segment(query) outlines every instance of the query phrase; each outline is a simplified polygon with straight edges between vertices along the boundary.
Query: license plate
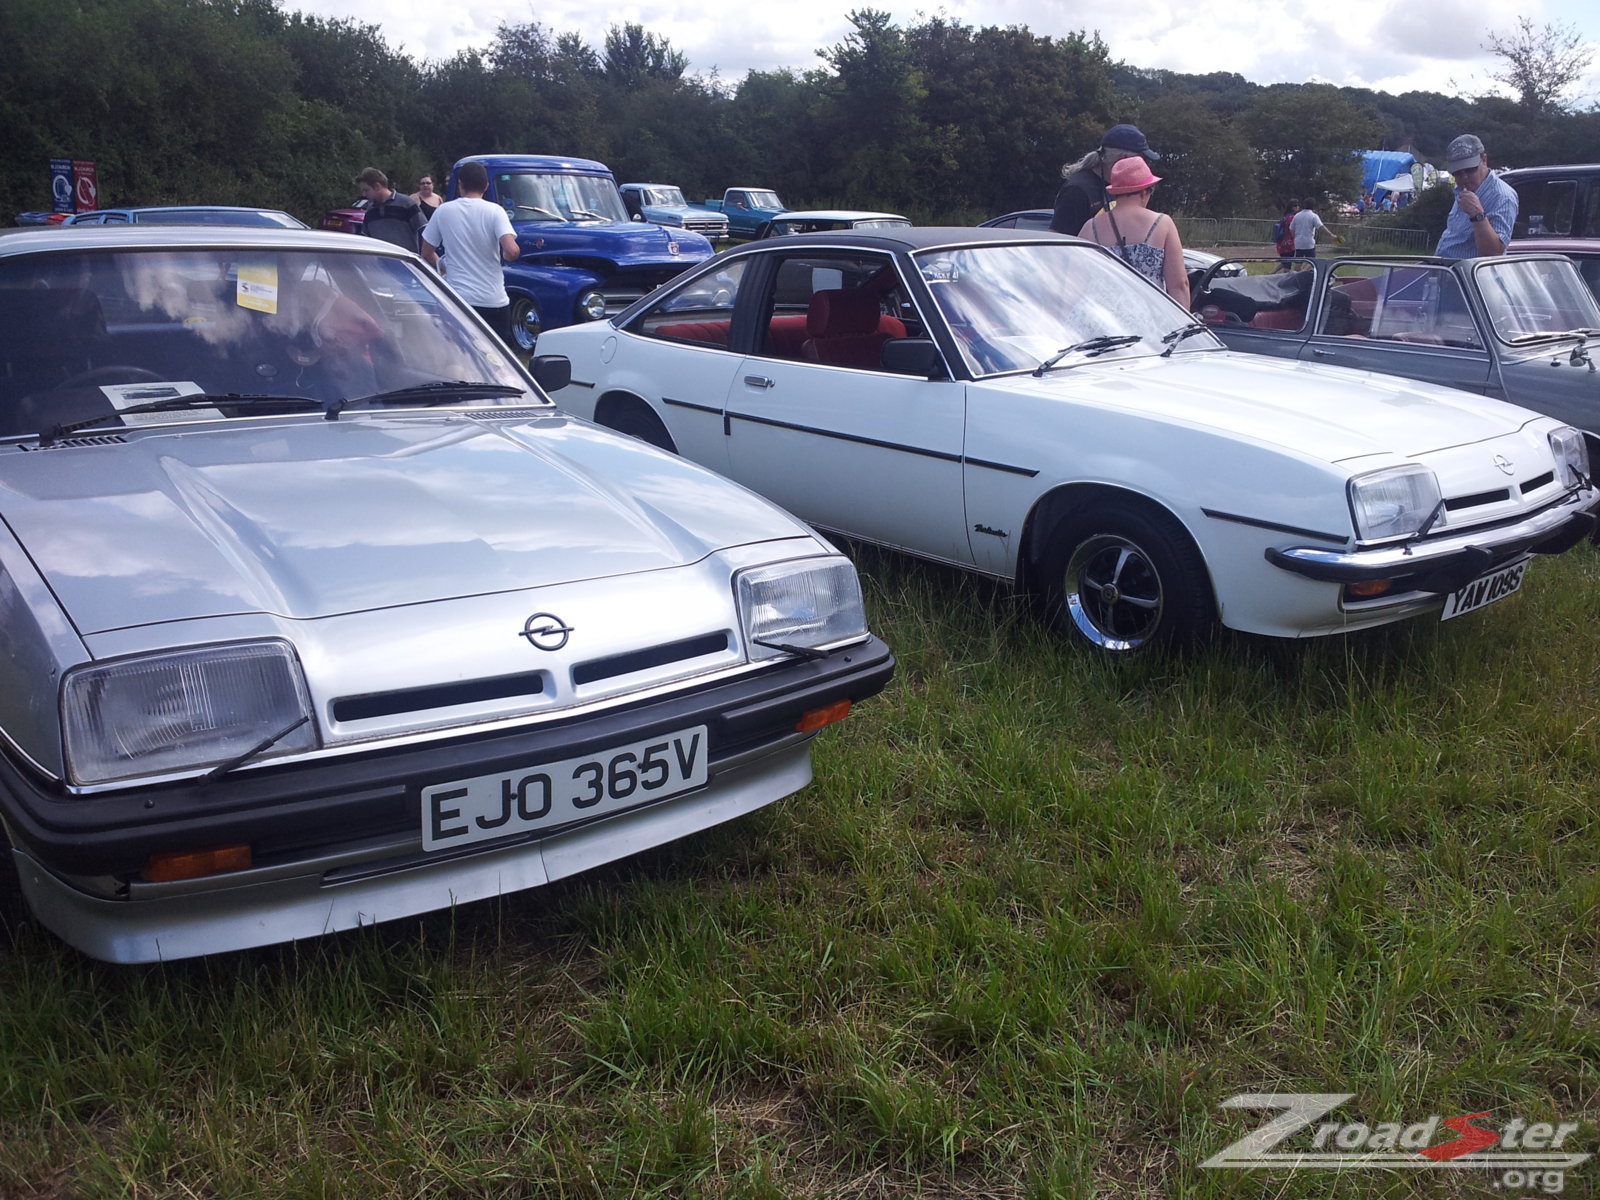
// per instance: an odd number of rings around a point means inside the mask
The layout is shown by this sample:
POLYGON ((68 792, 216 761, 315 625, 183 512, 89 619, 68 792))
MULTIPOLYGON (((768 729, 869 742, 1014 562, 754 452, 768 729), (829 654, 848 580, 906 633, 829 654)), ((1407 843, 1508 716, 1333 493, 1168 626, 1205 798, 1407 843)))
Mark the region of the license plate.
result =
POLYGON ((1521 588, 1530 559, 1523 559, 1482 576, 1446 597, 1441 622, 1481 608, 1510 596, 1521 588))
POLYGON ((427 786, 422 789, 421 819, 424 851, 449 849, 567 823, 628 808, 704 785, 708 778, 707 729, 700 726, 558 762, 532 765, 524 769, 427 786))

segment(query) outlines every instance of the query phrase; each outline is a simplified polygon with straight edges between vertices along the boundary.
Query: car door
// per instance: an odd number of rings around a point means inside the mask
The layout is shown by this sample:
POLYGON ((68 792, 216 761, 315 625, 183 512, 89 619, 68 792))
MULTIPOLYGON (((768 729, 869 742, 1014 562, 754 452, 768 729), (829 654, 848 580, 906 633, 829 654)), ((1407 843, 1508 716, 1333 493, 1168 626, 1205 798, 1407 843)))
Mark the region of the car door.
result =
POLYGON ((1352 262, 1337 264, 1328 272, 1313 331, 1300 354, 1304 361, 1369 370, 1452 386, 1481 394, 1500 395, 1500 387, 1491 356, 1456 276, 1448 267, 1414 263, 1384 264, 1352 262))
POLYGON ((819 526, 959 564, 971 565, 962 490, 965 390, 962 383, 896 374, 881 368, 881 343, 895 337, 923 337, 926 333, 888 255, 851 250, 807 249, 766 256, 765 305, 760 311, 767 331, 740 365, 727 398, 730 474, 819 526))
POLYGON ((1235 259, 1217 263, 1203 276, 1207 285, 1192 292, 1191 299, 1196 315, 1218 335, 1230 349, 1292 359, 1298 358, 1306 341, 1309 312, 1314 301, 1318 278, 1314 261, 1301 259, 1291 264, 1288 271, 1277 270, 1265 275, 1235 274, 1229 268, 1235 259))

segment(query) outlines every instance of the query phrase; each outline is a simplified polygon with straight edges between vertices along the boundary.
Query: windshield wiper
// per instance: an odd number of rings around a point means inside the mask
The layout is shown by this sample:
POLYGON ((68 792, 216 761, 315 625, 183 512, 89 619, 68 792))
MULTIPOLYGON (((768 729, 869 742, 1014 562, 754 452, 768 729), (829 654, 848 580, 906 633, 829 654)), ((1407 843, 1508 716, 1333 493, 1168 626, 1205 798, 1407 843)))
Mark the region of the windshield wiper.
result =
POLYGON ((1178 344, 1190 337, 1202 333, 1209 332, 1209 326, 1199 322, 1191 322, 1175 329, 1163 336, 1162 341, 1167 347, 1162 353, 1160 357, 1170 357, 1178 344))
POLYGON ((1101 335, 1062 349, 1039 365, 1032 373, 1036 377, 1041 377, 1048 371, 1069 355, 1082 352, 1091 357, 1107 352, 1112 349, 1142 341, 1142 335, 1101 335))
POLYGON ((41 432, 39 436, 41 446, 47 446, 70 434, 130 415, 215 407, 257 407, 274 411, 293 411, 323 407, 320 401, 306 396, 232 393, 223 394, 204 393, 162 398, 73 422, 56 425, 41 432))
POLYGON ((1585 327, 1564 331, 1547 331, 1523 333, 1515 335, 1509 340, 1512 345, 1528 344, 1539 341, 1575 338, 1582 340, 1595 336, 1600 336, 1600 330, 1585 327))
POLYGON ((575 208, 571 210, 574 216, 604 221, 610 219, 606 215, 586 209, 579 208, 575 208))
POLYGON ((517 386, 484 381, 440 380, 428 383, 393 389, 353 399, 335 399, 327 404, 324 415, 327 420, 337 420, 343 410, 352 405, 403 405, 410 404, 425 406, 464 396, 482 396, 491 395, 508 396, 525 394, 527 389, 517 386))
POLYGON ((1426 519, 1416 531, 1402 543, 1402 548, 1408 554, 1411 546, 1425 538, 1445 511, 1446 505, 1445 499, 1441 499, 1436 504, 1426 519))

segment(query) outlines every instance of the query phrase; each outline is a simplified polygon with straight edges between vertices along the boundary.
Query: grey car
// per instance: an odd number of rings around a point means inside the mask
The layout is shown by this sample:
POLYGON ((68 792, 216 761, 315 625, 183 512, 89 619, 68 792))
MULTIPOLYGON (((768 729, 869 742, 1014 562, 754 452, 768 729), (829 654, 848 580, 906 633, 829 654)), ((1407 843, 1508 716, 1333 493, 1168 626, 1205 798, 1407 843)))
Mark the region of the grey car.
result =
POLYGON ((0 817, 23 893, 40 922, 93 957, 124 962, 171 959, 319 935, 536 886, 747 813, 807 784, 814 734, 884 686, 894 662, 868 628, 852 564, 797 519, 704 468, 558 412, 535 381, 565 383, 566 360, 544 357, 528 376, 478 318, 412 255, 378 241, 317 232, 168 228, 21 232, 0 240, 0 759, 0 817))
POLYGON ((1600 376, 1592 357, 1600 351, 1600 306, 1571 261, 1559 254, 1531 254, 1455 261, 1423 257, 1360 257, 1302 260, 1290 272, 1202 278, 1191 299, 1196 313, 1232 349, 1426 380, 1509 401, 1585 430, 1592 456, 1600 447, 1600 376))

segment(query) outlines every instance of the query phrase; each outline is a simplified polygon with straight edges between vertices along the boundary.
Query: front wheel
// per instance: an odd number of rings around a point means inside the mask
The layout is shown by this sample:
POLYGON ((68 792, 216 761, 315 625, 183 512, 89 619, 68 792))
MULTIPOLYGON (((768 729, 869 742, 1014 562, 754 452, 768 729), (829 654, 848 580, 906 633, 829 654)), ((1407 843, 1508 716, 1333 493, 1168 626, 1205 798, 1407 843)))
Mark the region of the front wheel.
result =
POLYGON ((1183 528, 1167 514, 1122 502, 1105 502, 1062 520, 1040 562, 1046 598, 1054 621, 1101 651, 1125 655, 1158 644, 1177 646, 1195 641, 1213 628, 1215 613, 1209 576, 1200 553, 1183 528))
POLYGON ((509 319, 512 337, 519 351, 530 356, 535 350, 539 335, 542 331, 542 322, 537 305, 531 300, 525 297, 513 297, 509 319))

